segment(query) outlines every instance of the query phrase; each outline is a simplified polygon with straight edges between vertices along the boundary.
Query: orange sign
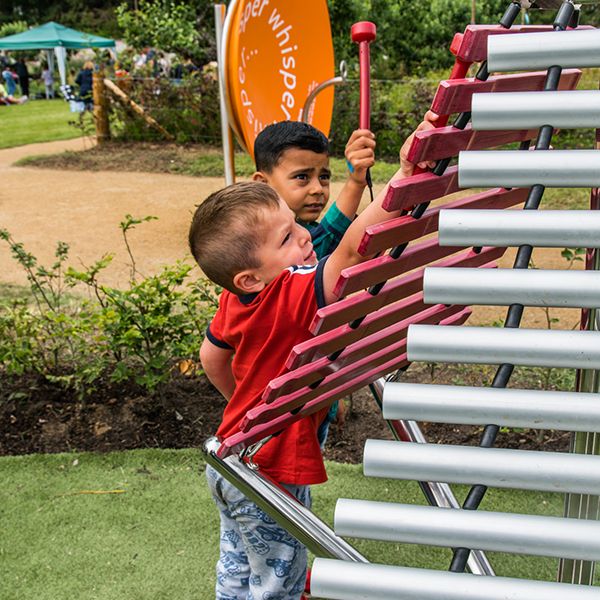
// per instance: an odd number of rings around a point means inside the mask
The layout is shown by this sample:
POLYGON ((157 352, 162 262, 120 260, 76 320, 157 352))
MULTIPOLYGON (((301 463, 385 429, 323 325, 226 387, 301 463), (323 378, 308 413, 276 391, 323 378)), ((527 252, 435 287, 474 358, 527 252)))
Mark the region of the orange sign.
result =
POLYGON ((224 73, 233 129, 252 156, 255 137, 268 124, 285 120, 306 120, 328 136, 333 107, 333 91, 332 86, 318 94, 309 111, 308 119, 303 119, 302 109, 310 92, 320 84, 334 76, 333 46, 326 0, 239 0, 230 4, 224 30, 224 73))

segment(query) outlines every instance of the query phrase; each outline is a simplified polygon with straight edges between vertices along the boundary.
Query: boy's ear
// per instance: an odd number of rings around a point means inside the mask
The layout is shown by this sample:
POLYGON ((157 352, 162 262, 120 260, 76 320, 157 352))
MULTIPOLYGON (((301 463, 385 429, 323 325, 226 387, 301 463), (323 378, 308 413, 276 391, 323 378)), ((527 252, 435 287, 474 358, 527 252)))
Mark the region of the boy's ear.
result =
POLYGON ((252 179, 252 180, 257 182, 268 183, 268 179, 266 175, 262 172, 258 171, 253 174, 252 179))
POLYGON ((244 294, 258 293, 265 287, 265 283, 261 279, 257 277, 253 270, 246 270, 236 274, 233 278, 233 285, 244 294))

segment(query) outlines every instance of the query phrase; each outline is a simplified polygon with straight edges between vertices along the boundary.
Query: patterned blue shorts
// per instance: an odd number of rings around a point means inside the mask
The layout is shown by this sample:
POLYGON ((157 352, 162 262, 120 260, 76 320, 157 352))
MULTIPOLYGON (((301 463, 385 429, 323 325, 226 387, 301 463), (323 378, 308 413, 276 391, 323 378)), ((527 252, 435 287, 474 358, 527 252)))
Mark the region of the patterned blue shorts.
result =
MULTIPOLYGON (((211 467, 207 465, 206 472, 208 484, 220 514, 220 556, 217 566, 216 600, 299 600, 304 590, 307 570, 307 549, 211 467)), ((283 486, 306 506, 310 508, 311 502, 309 486, 283 486)))

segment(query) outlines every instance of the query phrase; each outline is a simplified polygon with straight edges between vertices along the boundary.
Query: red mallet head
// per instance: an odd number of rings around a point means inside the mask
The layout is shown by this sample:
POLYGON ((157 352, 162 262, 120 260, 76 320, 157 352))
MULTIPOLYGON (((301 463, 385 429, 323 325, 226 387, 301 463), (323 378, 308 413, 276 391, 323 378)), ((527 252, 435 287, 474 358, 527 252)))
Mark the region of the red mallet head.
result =
POLYGON ((365 42, 369 43, 373 41, 376 37, 376 25, 371 22, 365 21, 363 22, 358 22, 352 25, 351 30, 351 38, 353 42, 358 43, 365 42))

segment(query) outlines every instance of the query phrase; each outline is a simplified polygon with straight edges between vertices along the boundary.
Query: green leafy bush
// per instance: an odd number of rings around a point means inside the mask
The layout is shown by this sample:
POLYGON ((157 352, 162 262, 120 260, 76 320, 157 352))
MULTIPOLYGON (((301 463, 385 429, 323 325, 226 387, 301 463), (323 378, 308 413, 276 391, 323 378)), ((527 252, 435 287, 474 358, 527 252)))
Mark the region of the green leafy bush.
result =
POLYGON ((27 273, 30 291, 30 298, 6 300, 0 303, 0 371, 13 376, 37 374, 65 388, 75 389, 82 398, 93 391, 101 378, 106 377, 113 381, 133 380, 150 392, 170 378, 173 367, 184 361, 194 361, 205 329, 216 308, 218 291, 205 279, 191 280, 192 266, 181 262, 164 268, 156 275, 140 279, 126 233, 136 225, 153 218, 136 219, 128 215, 120 225, 131 262, 129 287, 123 290, 103 285, 98 278, 112 261, 112 254, 106 254, 90 266, 79 270, 69 267, 65 268, 69 250, 68 245, 58 242, 56 249, 56 260, 49 268, 39 265, 37 259, 5 230, 0 230, 0 238, 8 243, 14 258, 27 273), (73 292, 83 285, 93 292, 93 299, 84 300, 73 292))

